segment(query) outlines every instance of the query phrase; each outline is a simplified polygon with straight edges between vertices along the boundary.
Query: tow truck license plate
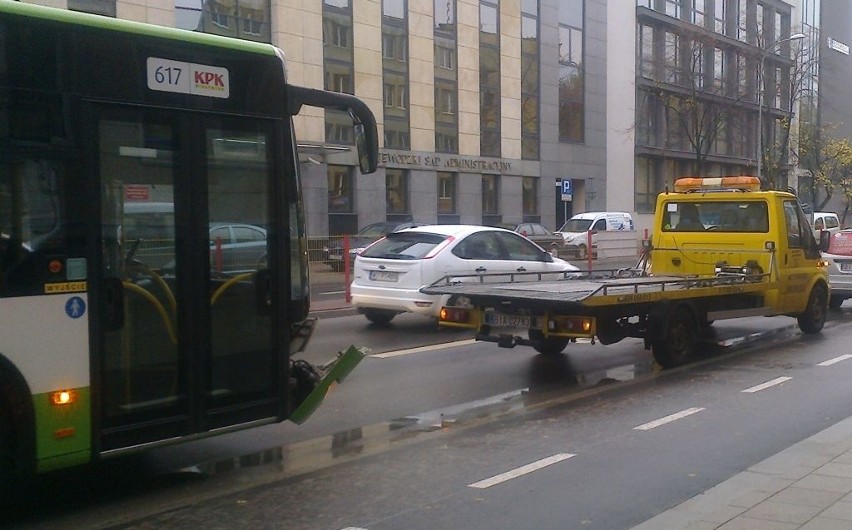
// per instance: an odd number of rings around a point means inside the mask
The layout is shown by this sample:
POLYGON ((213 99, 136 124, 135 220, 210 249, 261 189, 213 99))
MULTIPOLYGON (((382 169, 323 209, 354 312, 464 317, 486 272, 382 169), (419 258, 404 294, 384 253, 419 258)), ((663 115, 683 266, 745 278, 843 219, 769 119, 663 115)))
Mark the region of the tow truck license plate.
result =
POLYGON ((398 272, 380 271, 370 271, 369 276, 370 280, 373 281, 396 282, 398 279, 398 272))
POLYGON ((492 311, 489 311, 484 314, 484 320, 487 325, 498 327, 523 328, 529 328, 531 323, 530 316, 512 315, 508 315, 492 311))

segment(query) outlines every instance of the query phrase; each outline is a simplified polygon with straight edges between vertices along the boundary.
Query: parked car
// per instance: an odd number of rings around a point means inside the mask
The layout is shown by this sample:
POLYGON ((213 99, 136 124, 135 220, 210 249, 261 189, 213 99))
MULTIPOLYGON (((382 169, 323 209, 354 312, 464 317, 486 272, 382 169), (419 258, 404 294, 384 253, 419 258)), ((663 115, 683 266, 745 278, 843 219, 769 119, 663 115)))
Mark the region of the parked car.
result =
POLYGON ((837 233, 841 230, 841 227, 838 215, 832 212, 815 212, 813 215, 813 226, 815 238, 819 241, 820 232, 824 230, 829 232, 833 235, 837 233))
POLYGON ((827 260, 829 264, 828 268, 831 291, 829 306, 834 309, 839 308, 845 299, 852 298, 852 229, 844 229, 830 236, 830 244, 827 252, 822 253, 823 258, 827 260))
MULTIPOLYGON (((350 266, 354 263, 355 256, 370 244, 390 233, 407 228, 424 225, 427 223, 421 223, 413 221, 406 221, 402 222, 392 221, 385 221, 370 224, 364 227, 349 238, 349 244, 350 266)), ((324 248, 325 262, 330 265, 333 270, 338 272, 344 270, 344 263, 342 258, 344 250, 344 238, 339 238, 330 243, 327 247, 324 248)))
POLYGON ((437 317, 448 297, 421 293, 420 289, 448 275, 473 275, 487 273, 537 272, 570 272, 579 270, 575 266, 551 254, 520 234, 501 228, 465 225, 432 225, 412 228, 392 233, 367 248, 356 257, 351 287, 352 305, 370 321, 377 324, 387 324, 399 313, 408 312, 437 317))
POLYGON ((507 225, 504 227, 524 236, 528 239, 534 242, 546 250, 559 257, 564 257, 566 253, 565 242, 561 234, 554 233, 542 225, 537 223, 521 223, 516 225, 507 225))
MULTIPOLYGON (((575 215, 563 224, 557 233, 562 235, 567 253, 580 259, 585 259, 588 254, 588 231, 593 230, 597 232, 610 231, 636 231, 631 215, 625 212, 587 212, 575 215)), ((592 255, 596 256, 596 241, 593 233, 592 240, 592 255)))

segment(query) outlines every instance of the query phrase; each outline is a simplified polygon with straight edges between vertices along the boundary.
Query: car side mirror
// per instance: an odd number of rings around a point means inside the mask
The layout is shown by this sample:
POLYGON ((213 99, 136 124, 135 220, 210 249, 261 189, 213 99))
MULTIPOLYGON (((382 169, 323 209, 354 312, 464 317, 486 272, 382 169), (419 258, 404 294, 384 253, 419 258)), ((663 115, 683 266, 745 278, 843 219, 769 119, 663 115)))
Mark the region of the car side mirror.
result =
POLYGON ((831 233, 824 230, 820 232, 819 241, 819 248, 821 252, 827 252, 829 248, 830 244, 831 233))
POLYGON ((554 261, 553 256, 552 254, 546 251, 545 250, 542 254, 542 261, 547 263, 551 263, 554 261))

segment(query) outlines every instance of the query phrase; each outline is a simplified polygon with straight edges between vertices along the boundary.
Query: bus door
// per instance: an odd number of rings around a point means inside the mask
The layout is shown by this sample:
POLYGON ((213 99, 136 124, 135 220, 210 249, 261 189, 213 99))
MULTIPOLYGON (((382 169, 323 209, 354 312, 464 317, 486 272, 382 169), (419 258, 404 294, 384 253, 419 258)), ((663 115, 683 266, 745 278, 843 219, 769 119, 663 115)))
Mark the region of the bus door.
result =
POLYGON ((287 358, 286 345, 276 339, 280 311, 272 295, 277 278, 275 242, 273 220, 273 122, 240 118, 99 106, 96 111, 100 197, 99 290, 93 372, 98 383, 100 451, 109 451, 255 421, 267 421, 281 415, 279 377, 287 358))

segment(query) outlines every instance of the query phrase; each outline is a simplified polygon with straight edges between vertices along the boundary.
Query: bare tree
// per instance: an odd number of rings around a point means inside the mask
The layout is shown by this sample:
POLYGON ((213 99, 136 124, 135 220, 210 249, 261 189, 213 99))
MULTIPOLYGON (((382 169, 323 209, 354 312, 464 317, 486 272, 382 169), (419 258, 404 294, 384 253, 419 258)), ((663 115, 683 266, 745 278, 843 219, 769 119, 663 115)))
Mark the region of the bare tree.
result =
MULTIPOLYGON (((763 84, 765 90, 764 105, 771 105, 778 100, 783 115, 779 116, 777 111, 764 112, 764 118, 769 117, 772 121, 772 126, 768 128, 771 137, 762 141, 763 152, 758 154, 762 157, 763 176, 769 187, 782 189, 787 187, 787 174, 794 164, 788 155, 796 153, 795 145, 797 138, 793 117, 802 101, 802 96, 807 87, 807 78, 813 74, 817 58, 811 47, 816 44, 807 40, 801 45, 788 45, 792 49, 791 66, 781 66, 778 70, 767 72, 764 76, 767 82, 763 84)), ((765 135, 768 129, 764 126, 760 128, 760 133, 765 135)), ((807 123, 801 126, 801 119, 799 127, 808 127, 807 123)), ((802 138, 800 133, 798 141, 802 138)))
POLYGON ((746 94, 744 90, 746 70, 745 62, 738 60, 734 51, 719 47, 712 38, 699 35, 680 35, 666 34, 663 80, 658 79, 653 94, 663 108, 663 120, 665 131, 666 147, 688 151, 694 154, 694 172, 701 175, 706 169, 708 156, 717 151, 720 144, 743 136, 745 124, 740 119, 733 119, 732 114, 737 112, 746 94))

